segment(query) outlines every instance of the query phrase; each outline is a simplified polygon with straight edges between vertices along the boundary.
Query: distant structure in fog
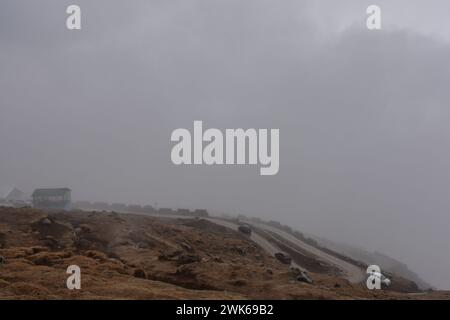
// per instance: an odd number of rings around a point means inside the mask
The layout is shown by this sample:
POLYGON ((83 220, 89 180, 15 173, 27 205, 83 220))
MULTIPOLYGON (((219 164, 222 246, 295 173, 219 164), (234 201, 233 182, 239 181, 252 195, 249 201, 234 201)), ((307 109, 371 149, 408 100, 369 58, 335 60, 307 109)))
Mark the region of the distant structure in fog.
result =
POLYGON ((71 190, 67 188, 53 188, 49 189, 37 189, 33 192, 32 196, 33 200, 33 207, 41 209, 50 209, 69 210, 71 203, 71 190))
POLYGON ((179 210, 178 208, 176 213, 180 215, 184 215, 189 216, 192 214, 190 210, 188 209, 180 208, 179 210))
POLYGON ((209 215, 208 211, 205 209, 196 209, 193 214, 194 216, 201 217, 208 217, 209 215))
POLYGON ((180 208, 182 209, 178 209, 176 213, 179 215, 189 216, 202 217, 208 217, 209 215, 207 210, 203 209, 197 209, 193 211, 192 211, 188 209, 180 208))
POLYGON ((172 214, 172 215, 177 213, 176 211, 170 208, 160 208, 158 211, 159 214, 168 214, 168 215, 172 214))
POLYGON ((8 202, 14 203, 15 202, 24 202, 28 200, 28 198, 26 194, 20 190, 16 188, 13 188, 8 194, 5 199, 8 202))

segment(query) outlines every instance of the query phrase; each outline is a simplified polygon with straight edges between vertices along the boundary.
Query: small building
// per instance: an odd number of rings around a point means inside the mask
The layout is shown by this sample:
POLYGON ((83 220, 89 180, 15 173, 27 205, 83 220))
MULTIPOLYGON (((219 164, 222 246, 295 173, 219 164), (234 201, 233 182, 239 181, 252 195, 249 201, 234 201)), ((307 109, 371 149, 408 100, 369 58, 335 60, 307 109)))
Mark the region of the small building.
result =
POLYGON ((33 200, 33 208, 46 209, 69 210, 71 203, 71 190, 67 188, 53 188, 49 189, 37 189, 33 192, 32 196, 33 200))
POLYGON ((172 213, 172 215, 177 213, 176 211, 170 208, 160 208, 158 211, 159 214, 166 214, 171 215, 172 213))
POLYGON ((209 214, 207 210, 205 209, 196 209, 193 214, 195 215, 193 216, 200 217, 209 217, 209 214))
POLYGON ((177 214, 180 215, 188 216, 192 215, 192 213, 189 209, 181 208, 179 209, 177 209, 177 214))
POLYGON ((16 188, 13 188, 8 194, 5 199, 5 200, 9 202, 22 201, 26 201, 27 199, 27 197, 25 193, 20 190, 16 188))
POLYGON ((20 190, 16 188, 13 188, 8 194, 5 199, 6 202, 11 204, 20 206, 21 205, 26 205, 28 202, 28 198, 26 194, 20 190))

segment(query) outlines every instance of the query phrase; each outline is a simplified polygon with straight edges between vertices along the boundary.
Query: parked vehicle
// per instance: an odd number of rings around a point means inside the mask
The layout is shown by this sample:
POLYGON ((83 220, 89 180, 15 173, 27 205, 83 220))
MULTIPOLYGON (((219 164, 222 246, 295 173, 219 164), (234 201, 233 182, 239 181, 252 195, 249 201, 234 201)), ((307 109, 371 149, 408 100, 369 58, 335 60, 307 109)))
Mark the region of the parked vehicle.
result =
POLYGON ((274 255, 281 263, 286 264, 291 264, 292 260, 292 259, 288 254, 280 252, 278 252, 274 255))
POLYGON ((391 280, 385 276, 381 273, 377 272, 373 272, 372 274, 371 272, 371 275, 376 277, 379 278, 381 283, 387 286, 389 286, 391 284, 391 280))
POLYGON ((238 229, 241 232, 248 235, 251 235, 252 231, 251 227, 250 226, 246 224, 243 224, 239 226, 238 229))
POLYGON ((304 282, 311 284, 313 283, 313 281, 310 277, 306 271, 301 271, 299 275, 297 277, 297 281, 304 282))

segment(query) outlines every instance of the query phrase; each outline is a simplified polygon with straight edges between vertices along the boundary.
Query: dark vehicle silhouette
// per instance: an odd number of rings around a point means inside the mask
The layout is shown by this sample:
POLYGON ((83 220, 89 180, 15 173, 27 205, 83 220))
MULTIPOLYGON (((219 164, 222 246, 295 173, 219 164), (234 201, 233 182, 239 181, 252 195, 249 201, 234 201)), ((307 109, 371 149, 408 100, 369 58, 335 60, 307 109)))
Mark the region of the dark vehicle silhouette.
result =
POLYGON ((252 231, 251 227, 248 225, 247 224, 243 224, 238 227, 238 230, 243 233, 249 235, 251 235, 252 231))
POLYGON ((281 263, 286 264, 291 264, 292 260, 292 259, 288 254, 280 252, 278 252, 274 255, 281 263))

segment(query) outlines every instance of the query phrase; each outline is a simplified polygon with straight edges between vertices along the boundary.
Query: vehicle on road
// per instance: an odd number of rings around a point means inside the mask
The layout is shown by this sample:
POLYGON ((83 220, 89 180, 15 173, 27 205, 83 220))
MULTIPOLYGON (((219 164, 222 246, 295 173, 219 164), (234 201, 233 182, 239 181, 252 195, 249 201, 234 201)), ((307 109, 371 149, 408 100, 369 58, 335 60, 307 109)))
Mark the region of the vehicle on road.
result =
POLYGON ((278 252, 274 255, 281 263, 286 264, 291 264, 292 260, 292 258, 286 253, 280 252, 278 252))
POLYGON ((313 281, 310 277, 306 271, 301 271, 301 272, 297 277, 297 281, 304 282, 311 284, 313 283, 313 281))
POLYGON ((246 224, 243 224, 239 226, 238 229, 241 232, 248 235, 251 235, 252 231, 251 227, 250 226, 246 224))
POLYGON ((375 277, 379 279, 380 279, 381 284, 388 286, 391 284, 391 280, 382 274, 383 273, 377 272, 372 272, 370 275, 375 277))

